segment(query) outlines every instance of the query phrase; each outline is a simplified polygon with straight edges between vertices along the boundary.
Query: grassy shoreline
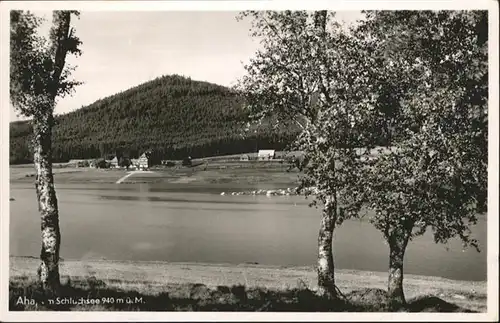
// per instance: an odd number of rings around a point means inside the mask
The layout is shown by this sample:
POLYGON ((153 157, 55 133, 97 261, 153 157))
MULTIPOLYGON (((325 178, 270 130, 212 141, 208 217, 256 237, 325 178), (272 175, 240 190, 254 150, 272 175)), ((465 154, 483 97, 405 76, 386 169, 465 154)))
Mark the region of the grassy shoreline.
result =
MULTIPOLYGON (((150 297, 150 305, 155 307, 137 308, 141 310, 162 310, 156 299, 167 295, 171 305, 176 300, 188 307, 177 307, 169 310, 219 310, 229 303, 233 306, 225 310, 234 310, 242 302, 234 299, 234 288, 245 291, 245 295, 258 294, 263 305, 273 299, 283 303, 283 299, 298 297, 296 293, 306 293, 309 300, 316 289, 316 274, 313 267, 287 267, 247 264, 234 265, 226 264, 182 263, 94 260, 63 260, 61 264, 61 282, 67 286, 78 286, 76 293, 104 295, 139 295, 146 298, 150 297), (214 308, 195 307, 202 305, 185 304, 199 300, 205 306, 210 305, 207 299, 215 297, 220 300, 222 291, 227 291, 233 298, 223 301, 214 308)), ((436 277, 412 275, 405 275, 405 293, 410 304, 415 308, 428 311, 486 311, 486 281, 457 281, 436 277)), ((387 273, 340 269, 336 271, 336 278, 339 289, 354 303, 369 303, 369 310, 373 310, 375 305, 370 303, 381 303, 382 291, 386 289, 387 273)), ((36 270, 39 262, 37 258, 17 257, 10 257, 11 297, 11 306, 20 295, 33 293, 36 270)), ((315 310, 313 305, 302 301, 287 310, 315 310)), ((77 307, 72 310, 102 310, 102 305, 91 307, 77 307)), ((280 304, 269 310, 281 310, 280 304)), ((250 302, 246 295, 245 301, 250 302)), ((315 299, 314 304, 320 304, 315 299)))

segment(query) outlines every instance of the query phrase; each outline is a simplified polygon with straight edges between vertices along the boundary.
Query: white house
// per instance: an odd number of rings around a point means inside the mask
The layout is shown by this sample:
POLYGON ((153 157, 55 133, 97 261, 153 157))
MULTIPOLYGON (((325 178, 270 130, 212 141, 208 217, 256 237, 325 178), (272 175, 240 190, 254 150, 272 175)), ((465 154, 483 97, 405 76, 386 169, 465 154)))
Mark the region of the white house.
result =
POLYGON ((275 150, 259 150, 258 155, 258 160, 269 160, 274 159, 275 155, 275 150))
POLYGON ((145 153, 144 153, 139 157, 138 162, 138 167, 141 169, 145 169, 149 168, 149 160, 145 153))

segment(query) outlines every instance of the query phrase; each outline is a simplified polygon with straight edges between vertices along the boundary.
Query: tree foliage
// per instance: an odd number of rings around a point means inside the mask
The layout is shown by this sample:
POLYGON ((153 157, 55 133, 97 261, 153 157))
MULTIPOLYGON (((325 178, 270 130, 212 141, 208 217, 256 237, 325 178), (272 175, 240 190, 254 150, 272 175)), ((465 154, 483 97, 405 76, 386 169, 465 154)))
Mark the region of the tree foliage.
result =
POLYGON ((38 29, 44 20, 28 12, 24 12, 13 9, 10 14, 11 26, 10 46, 11 50, 10 59, 10 96, 13 106, 26 117, 36 117, 54 107, 50 101, 68 94, 80 83, 70 78, 74 67, 65 64, 66 54, 80 55, 82 51, 78 48, 81 42, 74 34, 74 29, 70 27, 67 17, 73 14, 79 16, 79 12, 71 11, 55 11, 53 15, 53 23, 48 40, 38 34, 38 29), (69 30, 69 34, 64 34, 64 30, 69 30))
MULTIPOLYGON (((468 222, 475 223, 477 212, 484 212, 486 206, 487 156, 487 72, 487 44, 484 36, 487 32, 487 12, 420 11, 416 12, 369 12, 366 24, 360 28, 360 32, 371 35, 377 46, 378 54, 390 52, 373 73, 376 81, 384 92, 398 93, 398 99, 391 101, 391 114, 384 114, 383 122, 395 124, 406 135, 391 139, 388 145, 398 148, 382 155, 369 164, 365 187, 370 190, 371 207, 377 210, 375 224, 384 231, 401 226, 415 227, 412 236, 423 234, 427 227, 432 227, 436 242, 446 242, 450 237, 459 236, 465 244, 475 245, 476 241, 470 239, 468 222), (391 81, 379 83, 384 78, 391 81)), ((378 104, 387 104, 383 98, 378 104)))

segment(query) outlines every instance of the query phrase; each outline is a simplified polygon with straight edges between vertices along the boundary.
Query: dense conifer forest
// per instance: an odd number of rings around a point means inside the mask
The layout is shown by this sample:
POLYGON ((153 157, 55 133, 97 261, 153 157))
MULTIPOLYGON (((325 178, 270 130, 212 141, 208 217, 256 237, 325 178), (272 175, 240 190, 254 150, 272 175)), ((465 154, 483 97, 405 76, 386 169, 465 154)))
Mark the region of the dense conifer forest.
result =
MULTIPOLYGON (((69 113, 57 116, 53 134, 53 162, 63 162, 73 159, 86 159, 103 157, 117 153, 136 158, 146 150, 150 150, 163 159, 182 159, 188 155, 194 158, 249 152, 267 148, 282 149, 292 140, 297 130, 285 129, 277 132, 264 128, 242 137, 246 117, 241 100, 234 91, 225 87, 205 82, 196 81, 177 75, 161 77, 97 101, 90 105, 69 113)), ((33 160, 30 152, 31 126, 29 121, 19 121, 10 123, 10 164, 28 163, 33 160)))
MULTIPOLYGON (((272 129, 268 126, 252 127, 251 131, 245 132, 248 116, 243 107, 243 102, 236 92, 226 87, 206 82, 192 80, 178 75, 170 75, 161 77, 108 97, 69 113, 56 116, 53 134, 53 162, 66 162, 72 159, 83 159, 104 158, 116 155, 137 159, 144 151, 150 151, 156 159, 170 159, 179 160, 189 156, 196 158, 254 152, 260 149, 270 149, 281 150, 287 148, 299 132, 299 128, 291 126, 283 126, 279 129, 272 129)), ((32 163, 31 142, 32 132, 30 121, 18 121, 10 123, 10 164, 32 163)), ((380 129, 371 128, 362 137, 383 145, 384 133, 379 133, 380 129)))

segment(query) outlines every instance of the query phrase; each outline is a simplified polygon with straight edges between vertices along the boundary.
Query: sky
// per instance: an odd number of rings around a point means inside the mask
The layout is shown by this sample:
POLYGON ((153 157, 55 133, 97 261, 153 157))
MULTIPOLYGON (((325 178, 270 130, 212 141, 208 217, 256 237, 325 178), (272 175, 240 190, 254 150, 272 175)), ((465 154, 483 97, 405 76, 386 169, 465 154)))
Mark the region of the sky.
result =
MULTIPOLYGON (((83 54, 77 58, 70 56, 67 63, 78 66, 72 75, 75 79, 85 83, 77 87, 73 95, 59 100, 55 109, 55 114, 66 113, 90 104, 100 99, 164 75, 177 74, 187 76, 194 80, 206 81, 226 86, 230 86, 245 73, 243 66, 254 54, 259 47, 259 43, 249 35, 250 20, 236 21, 237 12, 230 11, 140 12, 120 12, 82 11, 79 19, 73 18, 72 24, 76 30, 76 34, 83 43, 81 47, 83 54)), ((337 13, 337 19, 346 23, 354 22, 361 17, 360 11, 343 11, 337 13)), ((47 34, 51 20, 51 12, 35 12, 36 15, 46 18, 46 23, 39 29, 41 34, 47 34)), ((22 120, 10 106, 10 121, 22 120)))

